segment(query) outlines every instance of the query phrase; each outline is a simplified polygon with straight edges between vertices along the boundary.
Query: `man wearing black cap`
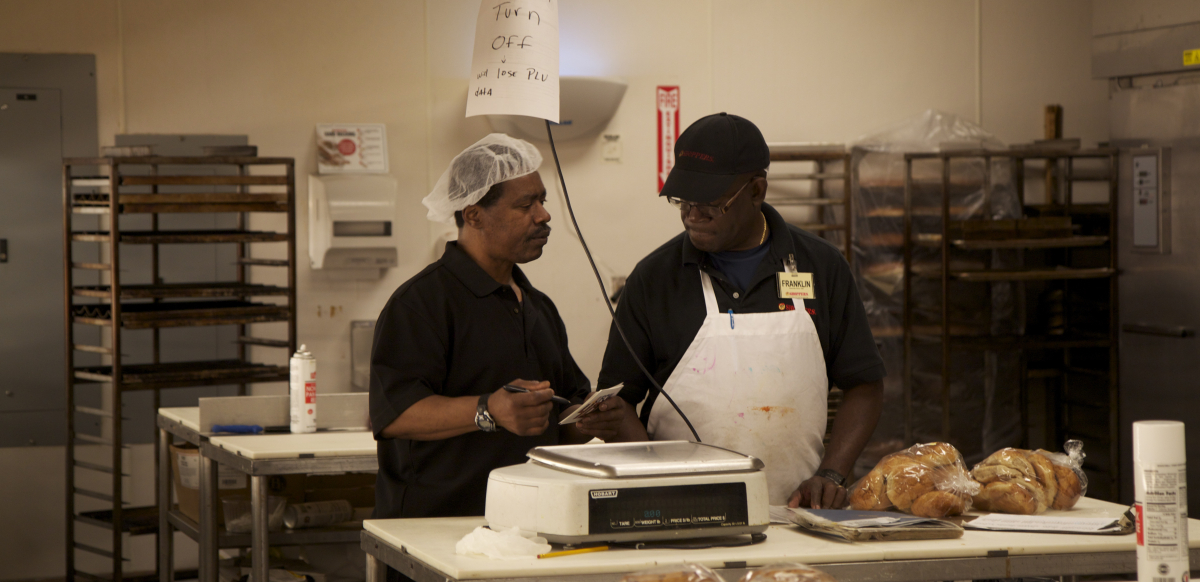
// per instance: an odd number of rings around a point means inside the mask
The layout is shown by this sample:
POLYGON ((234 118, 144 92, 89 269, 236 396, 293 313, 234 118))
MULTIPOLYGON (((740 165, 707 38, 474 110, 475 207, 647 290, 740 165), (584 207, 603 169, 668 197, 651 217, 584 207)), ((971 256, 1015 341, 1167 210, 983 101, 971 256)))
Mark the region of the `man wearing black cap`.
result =
MULTIPOLYGON (((769 150, 759 129, 745 118, 723 113, 700 118, 681 135, 675 146, 676 163, 660 195, 679 208, 685 231, 644 258, 629 275, 616 315, 638 358, 689 418, 703 442, 754 455, 766 463, 770 503, 794 506, 843 507, 846 499, 845 478, 872 433, 880 413, 884 370, 847 262, 831 243, 786 223, 765 200, 769 150), (843 387, 845 397, 834 421, 829 449, 823 449, 829 386, 843 387)), ((633 404, 644 401, 640 418, 652 440, 693 439, 690 429, 666 401, 659 399, 613 326, 597 385, 626 384, 621 396, 633 404)))

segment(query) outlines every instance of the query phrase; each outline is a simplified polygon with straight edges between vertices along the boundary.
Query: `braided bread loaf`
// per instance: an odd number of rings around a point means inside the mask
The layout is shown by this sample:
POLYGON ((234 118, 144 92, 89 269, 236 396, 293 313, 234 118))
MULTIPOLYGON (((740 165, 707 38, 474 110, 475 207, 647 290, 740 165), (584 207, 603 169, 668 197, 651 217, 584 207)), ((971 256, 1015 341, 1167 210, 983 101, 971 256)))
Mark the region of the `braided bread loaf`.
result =
POLYGON ((1046 451, 1030 451, 1021 449, 1008 448, 997 451, 973 468, 972 475, 981 485, 980 491, 973 499, 975 507, 987 511, 1017 514, 1038 514, 1050 509, 1066 509, 1073 507, 1082 493, 1082 482, 1072 467, 1052 461, 1054 454, 1046 451))
POLYGON ((923 517, 944 517, 963 513, 970 507, 972 496, 978 487, 971 478, 959 452, 949 443, 920 444, 884 457, 865 477, 854 486, 850 496, 851 508, 859 510, 885 510, 893 507, 901 511, 923 517))

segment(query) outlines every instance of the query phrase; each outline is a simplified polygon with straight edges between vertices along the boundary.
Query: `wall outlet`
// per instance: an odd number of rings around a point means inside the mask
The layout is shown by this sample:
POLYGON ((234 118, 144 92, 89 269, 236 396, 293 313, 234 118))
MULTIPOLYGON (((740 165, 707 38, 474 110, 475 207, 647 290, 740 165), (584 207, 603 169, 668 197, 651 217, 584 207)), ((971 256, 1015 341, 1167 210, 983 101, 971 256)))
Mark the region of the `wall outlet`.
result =
POLYGON ((618 163, 622 161, 622 144, 620 134, 602 134, 602 157, 604 162, 613 162, 618 163))

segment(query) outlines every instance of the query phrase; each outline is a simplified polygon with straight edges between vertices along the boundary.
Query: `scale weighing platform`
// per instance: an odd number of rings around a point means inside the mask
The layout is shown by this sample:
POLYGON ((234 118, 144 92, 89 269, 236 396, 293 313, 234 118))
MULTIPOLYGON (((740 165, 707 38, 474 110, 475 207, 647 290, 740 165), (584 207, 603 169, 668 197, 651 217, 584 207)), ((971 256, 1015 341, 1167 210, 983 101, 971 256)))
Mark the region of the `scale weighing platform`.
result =
POLYGON ((754 457, 710 445, 685 441, 646 442, 536 447, 528 453, 530 463, 494 469, 489 476, 485 516, 492 529, 517 527, 537 534, 554 543, 625 542, 727 536, 761 533, 769 526, 768 494, 763 462, 754 457))

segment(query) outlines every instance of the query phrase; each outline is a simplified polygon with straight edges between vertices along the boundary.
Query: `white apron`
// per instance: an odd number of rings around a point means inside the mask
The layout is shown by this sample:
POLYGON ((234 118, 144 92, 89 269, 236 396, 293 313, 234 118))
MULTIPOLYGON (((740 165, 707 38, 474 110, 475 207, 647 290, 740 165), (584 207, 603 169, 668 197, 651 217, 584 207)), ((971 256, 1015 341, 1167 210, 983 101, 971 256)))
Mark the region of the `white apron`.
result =
MULTIPOLYGON (((758 457, 765 462, 771 505, 784 505, 800 483, 815 473, 824 454, 822 441, 827 422, 828 384, 823 353, 813 321, 798 298, 794 312, 733 314, 719 312, 710 276, 700 272, 707 313, 704 322, 664 388, 691 421, 703 442, 758 457)), ((652 440, 693 440, 690 430, 665 398, 659 398, 654 404, 646 427, 652 440)))

